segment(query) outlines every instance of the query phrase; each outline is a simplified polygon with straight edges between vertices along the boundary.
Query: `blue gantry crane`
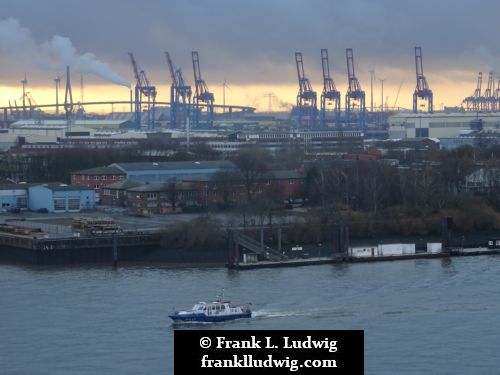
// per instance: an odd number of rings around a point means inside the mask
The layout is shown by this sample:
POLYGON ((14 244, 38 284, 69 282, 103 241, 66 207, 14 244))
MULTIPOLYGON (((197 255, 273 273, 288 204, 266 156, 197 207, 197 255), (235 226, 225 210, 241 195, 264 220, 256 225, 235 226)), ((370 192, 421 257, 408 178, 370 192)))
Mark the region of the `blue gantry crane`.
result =
POLYGON ((174 129, 181 125, 185 128, 188 120, 192 94, 191 86, 186 84, 182 74, 182 70, 179 68, 176 70, 171 59, 169 52, 165 52, 167 62, 169 69, 172 82, 170 90, 170 128, 174 129))
POLYGON ((495 110, 495 104, 496 100, 495 99, 493 90, 494 82, 493 72, 489 72, 487 84, 487 88, 485 89, 483 97, 481 99, 481 110, 485 112, 490 112, 495 110))
POLYGON ((297 72, 298 76, 299 90, 297 97, 295 110, 298 118, 298 123, 299 127, 312 128, 316 126, 317 114, 317 93, 313 90, 309 80, 305 75, 303 64, 302 53, 296 51, 295 56, 297 72))
POLYGON ((135 90, 135 101, 134 105, 135 119, 135 125, 138 130, 143 128, 141 115, 143 110, 145 110, 147 116, 145 126, 146 130, 154 130, 155 126, 155 107, 157 91, 156 92, 156 87, 151 85, 144 71, 139 69, 132 52, 129 52, 129 55, 133 69, 134 75, 136 81, 135 90))
POLYGON ((336 127, 340 127, 340 112, 341 94, 336 88, 335 84, 330 74, 329 62, 328 57, 328 53, 327 49, 321 49, 321 54, 323 78, 323 91, 321 96, 320 113, 320 119, 321 127, 325 128, 328 124, 326 115, 327 109, 331 109, 333 112, 333 116, 336 127))
POLYGON ((214 94, 209 91, 205 82, 202 78, 199 63, 199 56, 197 51, 192 51, 192 58, 195 86, 195 94, 193 98, 194 120, 194 127, 197 128, 204 127, 213 128, 214 103, 214 94), (201 117, 203 105, 205 107, 206 111, 205 121, 202 121, 201 117))
POLYGON ((433 93, 430 89, 428 85, 427 81, 423 73, 422 54, 421 47, 415 47, 416 80, 417 81, 415 90, 413 96, 413 112, 416 113, 418 112, 418 98, 422 99, 427 102, 427 113, 433 113, 433 93))
POLYGON ((465 98, 463 101, 466 106, 466 110, 469 111, 476 111, 476 112, 480 111, 481 105, 481 101, 482 95, 481 97, 482 81, 482 72, 479 72, 477 80, 476 90, 475 88, 473 95, 465 98))
POLYGON ((348 90, 345 97, 345 123, 347 127, 350 126, 352 118, 352 113, 358 106, 358 119, 359 125, 363 130, 365 127, 366 107, 365 102, 365 93, 362 89, 360 83, 355 75, 353 51, 352 48, 347 48, 346 52, 348 79, 348 90))

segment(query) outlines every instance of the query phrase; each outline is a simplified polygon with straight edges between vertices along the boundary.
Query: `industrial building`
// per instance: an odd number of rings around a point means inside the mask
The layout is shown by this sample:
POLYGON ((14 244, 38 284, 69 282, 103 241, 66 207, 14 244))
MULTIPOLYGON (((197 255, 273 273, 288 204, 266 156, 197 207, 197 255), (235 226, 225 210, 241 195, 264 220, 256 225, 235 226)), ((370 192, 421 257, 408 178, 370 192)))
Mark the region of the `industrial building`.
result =
POLYGON ((8 184, 0 186, 0 206, 2 211, 16 210, 20 210, 27 209, 27 200, 28 194, 27 190, 26 185, 14 184, 8 184))
POLYGON ((69 186, 65 184, 57 183, 51 183, 45 184, 33 183, 31 184, 12 184, 0 186, 0 202, 2 210, 6 211, 31 210, 35 211, 39 210, 43 210, 47 212, 80 212, 80 210, 87 210, 94 209, 96 203, 94 190, 83 186, 69 186))
POLYGON ((388 121, 389 125, 389 134, 390 138, 420 138, 424 137, 433 138, 449 138, 456 137, 468 131, 500 132, 500 113, 476 113, 472 112, 456 113, 447 113, 443 112, 437 113, 416 113, 402 112, 389 117, 388 121))
POLYGON ((34 185, 28 188, 28 209, 35 210, 45 209, 49 212, 80 212, 80 210, 87 210, 94 209, 96 204, 95 197, 95 190, 80 186, 70 186, 65 184, 51 183, 47 184, 34 185))
POLYGON ((71 173, 71 184, 95 189, 97 196, 99 202, 103 195, 103 188, 120 181, 125 180, 133 180, 140 184, 164 183, 177 181, 181 181, 187 177, 211 175, 218 172, 227 171, 236 171, 236 166, 230 161, 220 160, 222 161, 193 161, 171 162, 143 162, 121 163, 114 163, 108 166, 99 167, 78 171, 71 173))
MULTIPOLYGON (((242 178, 235 173, 230 180, 227 176, 222 176, 219 180, 216 175, 192 175, 176 182, 158 183, 141 183, 131 180, 125 180, 103 187, 102 204, 129 208, 131 212, 142 215, 157 214, 165 214, 175 212, 181 212, 186 207, 207 207, 220 204, 240 204, 247 201, 247 190, 242 178)), ((302 197, 305 181, 305 176, 297 170, 277 170, 268 172, 256 180, 253 188, 255 197, 268 193, 278 202, 295 202, 302 197)))
POLYGON ((321 130, 317 131, 287 131, 245 132, 237 132, 230 135, 225 140, 209 140, 207 143, 212 149, 227 154, 236 152, 243 148, 251 146, 258 146, 265 149, 274 154, 279 151, 285 150, 291 147, 295 150, 300 150, 305 153, 315 154, 326 153, 343 153, 347 151, 354 152, 363 150, 363 132, 358 130, 321 130))
POLYGON ((123 163, 114 163, 109 166, 114 167, 125 173, 127 179, 132 179, 139 182, 146 183, 159 183, 176 181, 180 181, 188 177, 199 175, 210 175, 218 172, 229 171, 235 171, 236 167, 232 162, 224 160, 216 160, 214 161, 190 161, 168 162, 145 162, 123 163))

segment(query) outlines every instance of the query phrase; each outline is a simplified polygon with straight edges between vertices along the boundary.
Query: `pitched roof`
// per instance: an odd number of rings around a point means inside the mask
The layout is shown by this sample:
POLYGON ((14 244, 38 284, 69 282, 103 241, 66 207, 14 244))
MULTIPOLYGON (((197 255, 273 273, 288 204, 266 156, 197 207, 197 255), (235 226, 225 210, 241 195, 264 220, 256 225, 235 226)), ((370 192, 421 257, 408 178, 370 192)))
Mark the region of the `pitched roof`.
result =
POLYGON ((128 189, 137 187, 142 185, 142 184, 134 180, 128 179, 120 181, 105 186, 105 189, 120 190, 126 190, 128 189))
POLYGON ((124 174, 124 172, 120 169, 114 166, 100 166, 102 167, 98 167, 77 171, 72 173, 72 174, 83 175, 99 175, 120 174, 124 174))
POLYGON ((141 170, 165 170, 188 169, 211 169, 215 168, 224 169, 235 169, 236 167, 232 162, 225 160, 208 160, 206 161, 187 161, 165 162, 144 162, 122 163, 115 163, 110 165, 110 167, 117 167, 123 172, 127 172, 141 170))
MULTIPOLYGON (((127 189, 127 191, 136 192, 158 192, 167 191, 171 188, 171 184, 167 183, 154 183, 152 184, 146 184, 133 188, 127 189)), ((190 190, 194 189, 193 184, 187 183, 175 183, 175 188, 177 191, 182 190, 190 190)))
MULTIPOLYGON (((221 176, 214 174, 203 174, 192 176, 188 176, 183 179, 183 181, 190 182, 215 182, 219 180, 228 180, 226 179, 237 181, 243 178, 239 171, 235 171, 235 173, 223 176, 221 176)), ((303 179, 304 177, 299 171, 295 170, 272 170, 265 173, 258 177, 260 180, 287 179, 303 179)))
POLYGON ((303 179, 304 177, 301 173, 296 170, 272 170, 274 171, 270 171, 264 175, 263 176, 262 178, 275 179, 303 179))

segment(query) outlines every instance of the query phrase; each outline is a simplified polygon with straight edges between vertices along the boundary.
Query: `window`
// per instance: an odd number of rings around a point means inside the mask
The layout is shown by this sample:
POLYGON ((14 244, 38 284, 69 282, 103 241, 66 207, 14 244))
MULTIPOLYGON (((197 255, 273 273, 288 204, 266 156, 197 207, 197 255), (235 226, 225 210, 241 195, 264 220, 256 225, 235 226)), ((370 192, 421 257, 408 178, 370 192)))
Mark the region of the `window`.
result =
POLYGON ((27 198, 25 197, 17 197, 16 200, 16 204, 18 208, 23 209, 27 208, 27 198))
POLYGON ((61 198, 57 199, 57 198, 53 200, 54 206, 54 210, 57 211, 65 211, 66 209, 66 202, 64 198, 61 198))
POLYGON ((94 180, 99 180, 99 176, 94 176, 94 180))
POLYGON ((101 175, 101 180, 106 180, 107 178, 107 176, 103 175, 102 177, 101 175))
POLYGON ((78 198, 69 198, 68 201, 68 210, 79 210, 80 208, 80 199, 78 198))
POLYGON ((94 187, 94 189, 99 189, 100 187, 100 185, 99 184, 95 184, 94 187))
POLYGON ((157 198, 157 194, 155 193, 148 193, 147 196, 148 199, 155 199, 157 198))
POLYGON ((114 180, 116 180, 116 175, 113 175, 112 178, 114 180))
POLYGON ((425 137, 429 137, 429 129, 427 128, 419 128, 415 129, 415 136, 418 138, 425 137))

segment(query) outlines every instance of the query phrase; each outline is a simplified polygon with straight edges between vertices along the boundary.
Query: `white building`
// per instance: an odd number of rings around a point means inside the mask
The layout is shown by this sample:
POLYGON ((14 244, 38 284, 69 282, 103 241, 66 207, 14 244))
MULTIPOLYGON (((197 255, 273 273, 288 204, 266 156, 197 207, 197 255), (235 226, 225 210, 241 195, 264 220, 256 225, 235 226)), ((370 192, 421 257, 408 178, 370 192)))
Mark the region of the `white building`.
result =
POLYGON ((449 138, 458 136, 469 130, 481 130, 474 126, 482 126, 483 131, 488 132, 500 132, 500 113, 479 113, 475 112, 453 113, 438 112, 430 114, 428 113, 421 113, 402 112, 388 118, 389 126, 389 134, 390 138, 410 138, 421 137, 440 138, 444 137, 449 138))

